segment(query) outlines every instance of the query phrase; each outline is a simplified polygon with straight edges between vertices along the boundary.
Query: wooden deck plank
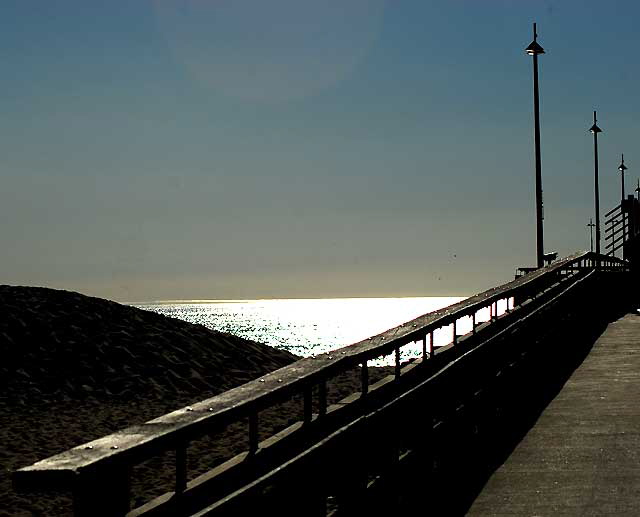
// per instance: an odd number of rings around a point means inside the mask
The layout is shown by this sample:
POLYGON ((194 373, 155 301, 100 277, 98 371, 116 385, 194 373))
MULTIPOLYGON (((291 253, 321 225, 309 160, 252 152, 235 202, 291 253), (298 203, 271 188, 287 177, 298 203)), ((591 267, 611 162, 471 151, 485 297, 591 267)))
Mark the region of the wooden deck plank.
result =
POLYGON ((628 314, 608 326, 584 361, 576 370, 522 441, 505 462, 491 477, 468 511, 469 516, 525 516, 569 515, 573 516, 640 515, 640 314, 628 314))

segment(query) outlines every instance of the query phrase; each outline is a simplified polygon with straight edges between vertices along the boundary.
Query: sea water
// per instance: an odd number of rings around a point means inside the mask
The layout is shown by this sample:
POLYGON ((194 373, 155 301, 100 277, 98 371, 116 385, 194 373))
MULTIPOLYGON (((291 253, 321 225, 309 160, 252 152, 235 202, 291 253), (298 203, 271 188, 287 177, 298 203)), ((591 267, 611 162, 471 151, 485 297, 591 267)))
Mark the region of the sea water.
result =
MULTIPOLYGON (((464 297, 409 297, 403 298, 296 299, 250 300, 167 301, 132 304, 137 307, 180 319, 256 341, 303 356, 315 355, 360 341, 427 313, 461 301, 464 297)), ((434 334, 434 343, 437 347, 451 341, 451 330, 445 328, 434 334)), ((419 355, 422 345, 416 345, 403 348, 403 360, 419 355)), ((464 333, 472 323, 463 321, 457 324, 458 333, 464 333)))

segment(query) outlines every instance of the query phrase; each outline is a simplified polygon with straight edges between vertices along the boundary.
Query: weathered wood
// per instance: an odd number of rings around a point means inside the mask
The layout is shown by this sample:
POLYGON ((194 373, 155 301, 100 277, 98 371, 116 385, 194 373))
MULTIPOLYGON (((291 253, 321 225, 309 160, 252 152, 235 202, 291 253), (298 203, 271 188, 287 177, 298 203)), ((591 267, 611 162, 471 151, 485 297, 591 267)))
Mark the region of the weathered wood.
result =
POLYGON ((367 361, 365 359, 361 365, 361 396, 365 396, 369 390, 369 374, 367 361))
POLYGON ((252 413, 249 417, 248 422, 249 444, 249 453, 253 454, 257 452, 259 445, 259 422, 257 413, 252 413))
POLYGON ((185 491, 187 487, 188 476, 187 475, 187 463, 188 459, 187 452, 187 444, 184 444, 176 448, 175 455, 175 492, 178 494, 185 491))
POLYGON ((312 420, 313 414, 312 408, 313 400, 313 394, 312 387, 308 386, 304 389, 303 396, 303 422, 306 424, 310 424, 312 420))
POLYGON ((320 382, 318 386, 318 411, 320 416, 326 415, 327 411, 327 387, 326 382, 320 382))

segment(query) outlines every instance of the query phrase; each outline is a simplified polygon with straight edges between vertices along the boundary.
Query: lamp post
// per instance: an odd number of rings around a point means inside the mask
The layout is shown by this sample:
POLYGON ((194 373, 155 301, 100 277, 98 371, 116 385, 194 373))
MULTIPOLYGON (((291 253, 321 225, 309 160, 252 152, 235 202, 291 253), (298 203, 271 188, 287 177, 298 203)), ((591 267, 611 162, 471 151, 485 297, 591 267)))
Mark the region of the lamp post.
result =
POLYGON ((540 144, 539 90, 538 81, 538 55, 545 53, 544 49, 537 43, 537 37, 536 22, 533 25, 533 42, 524 50, 527 54, 533 56, 533 85, 534 107, 534 135, 535 157, 535 178, 536 220, 536 247, 537 267, 541 268, 544 264, 543 221, 543 211, 542 188, 541 167, 540 144))
POLYGON ((640 179, 638 179, 637 182, 637 186, 635 190, 637 197, 638 201, 640 201, 640 179))
POLYGON ((621 163, 618 168, 621 174, 621 200, 625 200, 625 191, 624 174, 627 169, 628 169, 625 164, 624 161, 624 154, 622 154, 621 163))
MULTIPOLYGON (((626 234, 626 222, 625 206, 625 190, 624 175, 627 168, 624 162, 624 153, 621 156, 621 162, 618 168, 620 172, 621 180, 621 209, 622 225, 623 245, 624 247, 624 243, 626 234)), ((624 257, 624 248, 623 250, 623 259, 624 257)))
POLYGON ((597 120, 596 111, 593 111, 594 123, 589 130, 593 135, 594 141, 594 191, 595 213, 595 221, 596 243, 595 241, 596 248, 595 250, 597 255, 600 255, 600 225, 599 202, 599 184, 598 161, 598 148, 597 137, 602 131, 597 125, 597 120))
POLYGON ((595 226, 591 217, 590 219, 590 223, 585 226, 589 227, 590 233, 590 251, 593 252, 593 229, 595 226))

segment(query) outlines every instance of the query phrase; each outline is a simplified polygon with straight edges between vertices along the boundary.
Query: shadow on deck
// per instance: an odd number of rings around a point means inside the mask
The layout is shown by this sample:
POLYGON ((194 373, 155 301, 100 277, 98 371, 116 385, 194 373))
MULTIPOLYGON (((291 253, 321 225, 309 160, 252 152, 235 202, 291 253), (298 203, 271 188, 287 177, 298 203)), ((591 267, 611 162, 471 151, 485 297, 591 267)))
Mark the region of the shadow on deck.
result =
MULTIPOLYGON (((483 426, 473 443, 462 444, 457 454, 448 456, 448 462, 433 475, 425 477, 419 460, 406 470, 399 488, 400 498, 400 513, 404 515, 424 515, 427 508, 429 514, 455 516, 466 515, 494 472, 505 462, 536 423, 543 412, 556 397, 577 368, 581 365, 609 324, 628 313, 628 308, 607 313, 599 319, 585 321, 583 325, 571 328, 556 329, 551 338, 547 339, 531 364, 509 383, 508 391, 492 421, 483 426)), ((457 445, 449 443, 449 449, 457 445)))

